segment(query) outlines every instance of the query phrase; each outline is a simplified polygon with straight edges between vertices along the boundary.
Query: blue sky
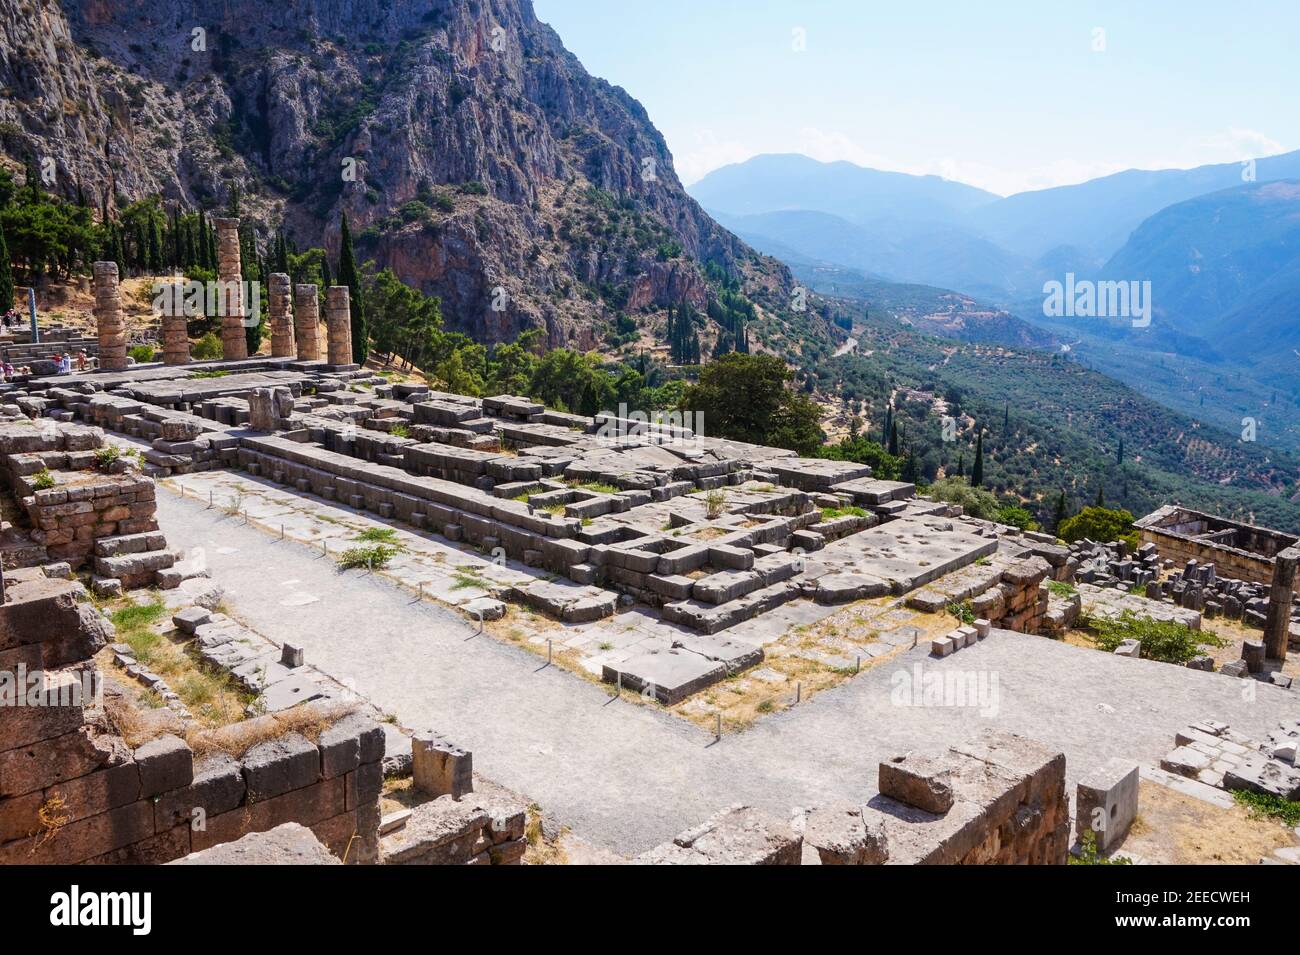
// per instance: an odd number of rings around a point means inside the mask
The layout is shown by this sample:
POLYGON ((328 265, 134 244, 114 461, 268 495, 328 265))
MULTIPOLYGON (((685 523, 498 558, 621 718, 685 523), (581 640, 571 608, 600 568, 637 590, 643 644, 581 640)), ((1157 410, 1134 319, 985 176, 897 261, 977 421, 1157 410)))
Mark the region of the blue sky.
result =
POLYGON ((713 168, 766 152, 792 152, 904 172, 942 175, 1002 194, 1076 182, 1128 168, 1188 167, 1300 149, 1300 55, 1300 2, 1144 2, 1140 3, 991 0, 987 3, 848 0, 533 0, 538 17, 552 26, 590 72, 623 87, 642 102, 670 145, 679 176, 689 184, 713 168))

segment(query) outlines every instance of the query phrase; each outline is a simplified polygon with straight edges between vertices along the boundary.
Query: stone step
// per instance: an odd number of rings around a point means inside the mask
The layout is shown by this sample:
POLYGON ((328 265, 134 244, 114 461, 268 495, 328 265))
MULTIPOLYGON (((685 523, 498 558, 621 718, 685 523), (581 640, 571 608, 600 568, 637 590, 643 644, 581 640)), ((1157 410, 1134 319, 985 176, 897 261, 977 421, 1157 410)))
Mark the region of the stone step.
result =
POLYGON ((662 609, 664 619, 688 627, 701 633, 713 634, 800 597, 801 586, 796 581, 785 581, 777 584, 759 589, 721 605, 713 605, 692 599, 665 604, 662 609))
POLYGON ((130 553, 112 557, 95 557, 94 567, 96 575, 106 578, 133 579, 171 567, 176 561, 175 555, 165 549, 138 553, 130 553))
POLYGON ((99 538, 95 544, 95 557, 110 558, 133 554, 165 550, 166 546, 165 534, 159 530, 140 533, 99 538))

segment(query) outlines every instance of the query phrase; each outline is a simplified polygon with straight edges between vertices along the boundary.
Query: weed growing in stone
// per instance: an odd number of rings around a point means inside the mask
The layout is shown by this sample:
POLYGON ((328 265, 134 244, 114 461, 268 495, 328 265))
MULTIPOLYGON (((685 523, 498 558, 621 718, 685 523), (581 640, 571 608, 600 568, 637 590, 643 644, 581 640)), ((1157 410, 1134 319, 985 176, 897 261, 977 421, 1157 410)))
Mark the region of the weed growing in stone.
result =
POLYGON ((398 552, 398 548, 382 544, 375 544, 371 546, 350 548, 341 554, 338 561, 340 569, 377 569, 385 567, 398 552))

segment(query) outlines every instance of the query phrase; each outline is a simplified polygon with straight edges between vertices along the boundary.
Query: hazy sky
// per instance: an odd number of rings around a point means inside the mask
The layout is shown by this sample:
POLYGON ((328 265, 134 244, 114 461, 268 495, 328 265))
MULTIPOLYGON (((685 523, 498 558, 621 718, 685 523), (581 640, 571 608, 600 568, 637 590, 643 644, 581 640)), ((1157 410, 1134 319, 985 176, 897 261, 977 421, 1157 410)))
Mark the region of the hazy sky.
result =
POLYGON ((1220 2, 1145 0, 1140 3, 995 0, 972 2, 832 0, 533 0, 538 17, 553 26, 590 72, 624 88, 642 102, 670 145, 679 176, 689 184, 714 168, 766 152, 798 152, 823 160, 842 159, 881 169, 942 175, 1003 194, 1081 181, 1128 168, 1184 167, 1263 156, 1300 147, 1300 1, 1220 2))

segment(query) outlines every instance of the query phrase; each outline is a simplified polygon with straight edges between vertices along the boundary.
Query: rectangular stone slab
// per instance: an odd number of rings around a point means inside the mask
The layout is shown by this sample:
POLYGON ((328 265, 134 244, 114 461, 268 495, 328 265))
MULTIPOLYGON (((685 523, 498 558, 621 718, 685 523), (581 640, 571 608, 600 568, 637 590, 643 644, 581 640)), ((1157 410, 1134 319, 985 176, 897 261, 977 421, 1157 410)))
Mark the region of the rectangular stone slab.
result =
POLYGON ((623 686, 634 691, 647 693, 664 705, 671 705, 727 677, 727 669, 723 664, 684 649, 647 653, 633 657, 616 666, 605 664, 602 671, 602 680, 614 684, 621 673, 623 686))

